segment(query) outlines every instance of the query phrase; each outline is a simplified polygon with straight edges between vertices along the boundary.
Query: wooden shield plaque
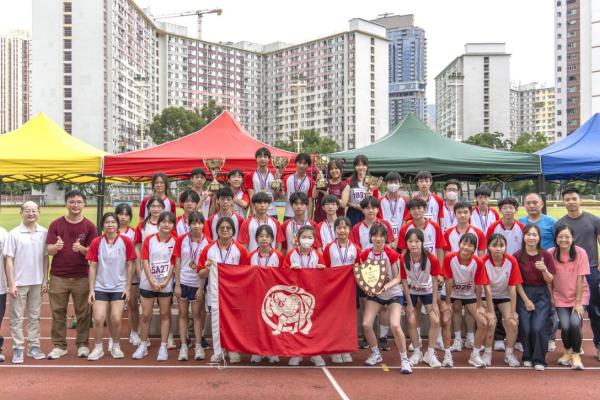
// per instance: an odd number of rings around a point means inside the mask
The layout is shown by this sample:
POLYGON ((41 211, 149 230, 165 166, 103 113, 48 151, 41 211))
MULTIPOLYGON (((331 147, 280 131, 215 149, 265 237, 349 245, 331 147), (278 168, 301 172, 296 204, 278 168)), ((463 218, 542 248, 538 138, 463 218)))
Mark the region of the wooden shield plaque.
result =
POLYGON ((370 259, 361 264, 355 264, 354 269, 354 276, 357 284, 364 293, 371 294, 375 294, 381 291, 386 281, 386 260, 374 260, 370 259))

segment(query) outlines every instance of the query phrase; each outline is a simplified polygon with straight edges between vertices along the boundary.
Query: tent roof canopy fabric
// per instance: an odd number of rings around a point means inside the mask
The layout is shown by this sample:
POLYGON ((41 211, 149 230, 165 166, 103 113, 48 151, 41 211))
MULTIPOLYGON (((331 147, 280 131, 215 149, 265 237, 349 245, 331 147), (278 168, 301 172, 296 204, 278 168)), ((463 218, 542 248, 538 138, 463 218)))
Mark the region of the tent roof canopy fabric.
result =
POLYGON ((78 183, 96 182, 102 170, 102 159, 105 153, 65 132, 62 128, 43 113, 39 113, 30 120, 14 131, 0 135, 0 177, 4 182, 17 181, 25 181, 42 184, 63 181, 78 183))
POLYGON ((109 155, 105 157, 104 166, 104 175, 108 177, 127 177, 132 180, 146 180, 157 172, 163 172, 169 176, 180 177, 188 176, 193 168, 201 167, 206 169, 203 159, 218 158, 224 158, 225 162, 221 172, 227 172, 234 169, 240 169, 245 172, 254 170, 256 166, 255 151, 262 147, 268 148, 273 156, 290 157, 292 165, 296 154, 269 146, 252 137, 246 130, 237 123, 229 112, 225 111, 204 127, 198 131, 172 141, 146 149, 115 155, 109 155))
POLYGON ((596 113, 580 127, 572 133, 563 139, 537 152, 541 156, 542 168, 542 172, 546 179, 596 179, 600 178, 600 113, 596 113))
POLYGON ((441 136, 430 129, 413 115, 409 114, 392 132, 369 146, 348 151, 333 153, 328 156, 334 159, 346 159, 345 168, 348 171, 352 170, 352 161, 356 155, 363 154, 369 158, 369 170, 375 174, 384 174, 390 171, 394 171, 404 174, 413 174, 425 169, 438 176, 449 175, 463 179, 480 179, 486 176, 494 175, 508 178, 512 175, 535 175, 541 173, 539 156, 532 154, 495 150, 466 144, 441 136))

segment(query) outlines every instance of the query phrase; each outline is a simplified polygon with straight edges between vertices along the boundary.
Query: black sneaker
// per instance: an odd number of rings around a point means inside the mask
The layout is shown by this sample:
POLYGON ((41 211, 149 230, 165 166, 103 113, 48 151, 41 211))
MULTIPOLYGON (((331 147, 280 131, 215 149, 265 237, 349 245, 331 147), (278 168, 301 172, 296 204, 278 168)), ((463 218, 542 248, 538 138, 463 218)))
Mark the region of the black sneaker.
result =
POLYGON ((366 339, 364 338, 359 341, 359 348, 364 349, 368 349, 370 347, 366 339))
POLYGON ((390 349, 390 345, 389 345, 387 337, 382 337, 380 338, 379 339, 379 348, 384 351, 389 351, 390 349))
POLYGON ((205 349, 210 349, 211 347, 211 346, 207 341, 203 335, 201 338, 201 346, 205 349))

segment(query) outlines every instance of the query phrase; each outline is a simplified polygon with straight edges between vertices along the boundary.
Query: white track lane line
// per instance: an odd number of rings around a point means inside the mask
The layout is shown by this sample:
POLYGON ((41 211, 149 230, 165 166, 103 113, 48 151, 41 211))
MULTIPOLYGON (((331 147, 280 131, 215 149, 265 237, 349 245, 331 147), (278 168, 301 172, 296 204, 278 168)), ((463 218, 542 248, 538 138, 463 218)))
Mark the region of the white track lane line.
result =
POLYGON ((335 389, 342 400, 350 400, 350 399, 340 386, 327 367, 321 367, 322 370, 325 374, 334 388, 335 389))

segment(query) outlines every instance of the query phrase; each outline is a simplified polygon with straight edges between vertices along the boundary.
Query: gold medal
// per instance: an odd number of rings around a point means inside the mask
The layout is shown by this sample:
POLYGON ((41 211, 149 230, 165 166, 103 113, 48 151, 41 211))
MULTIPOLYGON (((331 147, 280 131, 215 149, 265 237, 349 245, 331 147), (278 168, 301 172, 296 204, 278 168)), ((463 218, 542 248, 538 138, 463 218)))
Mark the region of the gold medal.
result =
POLYGON ((197 266, 196 263, 192 262, 190 264, 190 268, 193 270, 197 270, 197 266))

